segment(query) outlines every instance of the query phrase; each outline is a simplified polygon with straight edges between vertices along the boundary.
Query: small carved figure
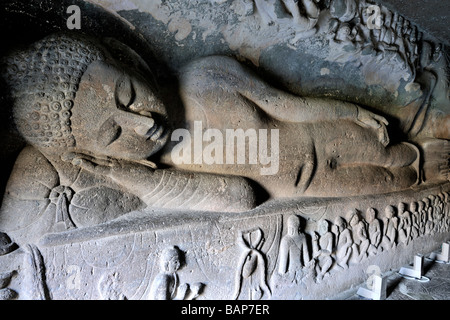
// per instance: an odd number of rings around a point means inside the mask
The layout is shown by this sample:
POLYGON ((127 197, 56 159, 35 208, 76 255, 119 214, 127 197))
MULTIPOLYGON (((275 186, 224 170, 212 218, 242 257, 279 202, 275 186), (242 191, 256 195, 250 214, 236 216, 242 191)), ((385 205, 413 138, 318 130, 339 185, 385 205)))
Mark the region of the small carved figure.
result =
POLYGON ((319 283, 331 268, 333 261, 331 255, 334 249, 334 237, 333 233, 329 229, 329 222, 326 220, 321 220, 318 224, 318 234, 314 232, 313 244, 313 257, 316 261, 316 281, 319 283))
POLYGON ((422 237, 425 233, 425 228, 427 221, 427 210, 425 206, 425 202, 421 200, 421 201, 418 202, 418 211, 420 216, 419 223, 419 233, 422 237))
POLYGON ((333 0, 330 5, 330 12, 332 16, 332 17, 336 18, 343 22, 348 22, 353 19, 355 15, 357 12, 357 4, 355 0, 333 0))
POLYGON ((398 207, 399 227, 398 225, 399 234, 398 232, 399 240, 399 241, 405 244, 406 245, 408 245, 410 240, 411 240, 411 232, 412 226, 411 215, 409 211, 407 211, 404 203, 399 203, 398 207))
POLYGON ((355 210, 350 211, 350 221, 349 223, 352 230, 353 237, 352 252, 352 256, 351 261, 355 263, 359 263, 363 259, 367 257, 367 251, 369 247, 370 243, 367 233, 367 227, 365 221, 361 220, 359 213, 355 210))
POLYGON ((337 236, 336 255, 336 261, 338 265, 344 269, 347 269, 349 260, 352 253, 352 246, 353 242, 351 230, 347 226, 346 220, 342 217, 338 217, 335 223, 338 232, 337 236))
POLYGON ((380 221, 376 218, 376 210, 373 208, 369 208, 367 211, 366 220, 367 218, 368 228, 368 234, 370 242, 370 245, 367 251, 368 251, 369 255, 373 255, 377 254, 378 250, 382 250, 382 247, 380 245, 382 240, 383 232, 380 221))
POLYGON ((430 200, 430 208, 432 209, 433 219, 433 223, 434 229, 433 227, 432 233, 435 234, 439 231, 440 223, 440 209, 437 202, 437 197, 433 195, 429 195, 428 197, 430 200))
POLYGON ((443 195, 444 194, 440 193, 436 196, 435 201, 435 206, 437 214, 437 218, 439 226, 438 225, 437 232, 444 232, 445 221, 444 220, 445 215, 444 210, 443 195))
POLYGON ((449 232, 450 230, 450 193, 448 192, 444 192, 445 201, 444 199, 445 207, 446 227, 446 230, 444 231, 449 232))
POLYGON ((196 283, 190 286, 188 283, 180 284, 177 271, 182 268, 184 262, 183 253, 177 246, 174 247, 166 248, 162 253, 160 257, 160 273, 155 278, 152 283, 149 298, 151 300, 188 300, 195 299, 201 292, 204 285, 201 283, 196 283))
POLYGON ((433 207, 429 198, 424 198, 425 204, 426 202, 427 214, 427 220, 425 228, 425 234, 428 235, 432 235, 434 230, 435 225, 434 224, 434 211, 433 207))
POLYGON ((441 58, 443 54, 442 51, 442 44, 437 44, 435 47, 432 57, 432 58, 434 62, 438 62, 441 58))
POLYGON ((337 30, 334 40, 338 42, 350 43, 351 44, 355 38, 355 34, 354 34, 353 30, 349 24, 345 23, 342 23, 337 30))
POLYGON ((443 204, 444 202, 443 208, 445 223, 445 227, 444 232, 446 232, 450 231, 450 194, 447 192, 443 192, 444 197, 443 204))
POLYGON ((306 237, 301 230, 301 222, 299 217, 295 215, 291 215, 287 220, 287 233, 282 239, 280 245, 278 273, 281 275, 288 273, 298 274, 297 278, 302 276, 302 270, 310 260, 310 256, 306 237))
POLYGON ((414 239, 418 237, 419 236, 420 222, 420 214, 418 210, 418 203, 413 201, 410 205, 411 221, 412 221, 411 232, 411 238, 414 239))
POLYGON ((395 208, 390 205, 385 208, 385 216, 383 220, 383 231, 382 246, 384 250, 388 250, 394 248, 397 242, 398 226, 399 222, 397 217, 395 215, 395 208))

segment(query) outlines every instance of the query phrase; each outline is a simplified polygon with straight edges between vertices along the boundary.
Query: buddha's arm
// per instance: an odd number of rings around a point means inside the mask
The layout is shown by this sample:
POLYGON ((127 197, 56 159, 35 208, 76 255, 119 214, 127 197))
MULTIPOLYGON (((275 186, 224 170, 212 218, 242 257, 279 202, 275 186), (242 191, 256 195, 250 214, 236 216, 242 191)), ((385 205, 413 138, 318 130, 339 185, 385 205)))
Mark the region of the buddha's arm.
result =
POLYGON ((384 125, 388 125, 387 120, 383 117, 375 114, 352 103, 331 99, 323 98, 303 97, 297 96, 270 86, 266 83, 251 74, 247 74, 247 79, 242 75, 241 80, 247 82, 237 88, 240 94, 257 105, 268 114, 275 119, 286 122, 306 122, 329 121, 344 119, 351 120, 365 127, 371 127, 377 129, 384 125))
POLYGON ((272 118, 285 122, 307 122, 330 121, 344 119, 351 120, 364 127, 381 130, 380 141, 386 144, 388 143, 387 132, 384 128, 388 123, 384 117, 372 113, 354 104, 332 99, 303 97, 297 96, 273 87, 261 79, 235 60, 225 57, 215 56, 201 59, 187 66, 182 73, 181 81, 182 87, 189 88, 194 86, 198 90, 224 90, 243 97, 261 109, 272 118))
POLYGON ((118 185, 141 199, 147 206, 157 208, 183 209, 205 211, 240 212, 252 209, 256 206, 254 190, 247 179, 241 177, 225 176, 211 174, 186 172, 177 170, 159 169, 153 169, 139 164, 121 161, 112 162, 108 165, 95 163, 93 159, 87 159, 79 156, 72 160, 73 164, 92 173, 108 177, 118 185))
POLYGON ((325 120, 347 119, 359 121, 371 126, 379 127, 381 122, 387 125, 387 121, 382 117, 374 114, 352 103, 332 99, 322 98, 300 97, 278 89, 268 84, 251 71, 235 60, 227 57, 219 56, 213 56, 198 60, 187 66, 182 73, 181 81, 184 86, 188 86, 194 84, 202 83, 204 87, 210 87, 210 83, 215 83, 217 88, 222 88, 230 91, 234 91, 254 103, 271 116, 281 121, 294 122, 311 122, 325 120))

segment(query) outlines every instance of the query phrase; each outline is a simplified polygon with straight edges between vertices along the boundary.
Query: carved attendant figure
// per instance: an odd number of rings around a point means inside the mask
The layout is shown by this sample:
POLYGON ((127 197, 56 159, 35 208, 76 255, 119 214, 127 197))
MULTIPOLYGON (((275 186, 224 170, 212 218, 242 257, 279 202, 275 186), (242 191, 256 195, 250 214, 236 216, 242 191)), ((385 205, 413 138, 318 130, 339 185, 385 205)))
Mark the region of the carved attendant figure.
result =
POLYGON ((336 255, 336 261, 339 266, 345 269, 349 268, 348 267, 348 262, 352 253, 352 246, 353 242, 351 230, 347 227, 347 223, 343 217, 338 217, 336 223, 338 234, 337 238, 336 255))
POLYGON ((385 217, 383 220, 383 226, 384 230, 383 231, 382 246, 384 250, 388 250, 395 247, 397 238, 398 228, 398 219, 395 215, 395 208, 392 206, 387 206, 385 209, 385 217))
POLYGON ((367 251, 369 247, 370 243, 367 233, 367 227, 365 222, 360 218, 359 214, 355 209, 352 213, 350 220, 350 225, 352 229, 353 236, 352 255, 352 262, 359 263, 363 258, 367 257, 367 251))
POLYGON ((412 224, 411 229, 411 238, 414 239, 418 237, 419 235, 419 230, 420 226, 419 225, 420 215, 418 211, 418 206, 417 202, 411 202, 410 207, 412 224))
POLYGON ((329 224, 327 220, 320 220, 318 226, 319 234, 314 233, 313 248, 313 258, 316 259, 316 266, 317 282, 320 282, 328 271, 329 271, 333 263, 331 255, 334 249, 334 237, 333 233, 329 231, 329 224))
POLYGON ((428 219, 426 223, 425 234, 427 235, 431 235, 433 232, 435 226, 434 219, 434 212, 433 207, 429 198, 424 198, 425 204, 426 202, 427 214, 427 219, 428 219))
POLYGON ((161 272, 156 276, 151 285, 150 295, 149 296, 150 300, 184 300, 188 298, 192 299, 198 296, 203 285, 201 283, 197 283, 191 286, 185 283, 180 285, 177 272, 182 266, 182 252, 176 247, 170 247, 163 251, 160 258, 160 268, 161 272))
POLYGON ((425 234, 425 228, 427 220, 427 212, 425 206, 425 202, 421 200, 421 201, 418 202, 418 211, 420 216, 419 217, 419 235, 421 236, 425 234))
POLYGON ((433 223, 434 227, 432 231, 434 234, 438 232, 439 231, 440 223, 440 209, 437 202, 437 197, 433 195, 428 196, 428 197, 430 200, 430 207, 432 208, 433 214, 433 223))
POLYGON ((368 253, 371 255, 375 255, 378 252, 379 246, 382 240, 382 230, 380 222, 376 217, 376 212, 374 208, 369 208, 367 211, 368 234, 368 236, 370 241, 370 245, 368 249, 368 253))
POLYGON ((301 231, 300 220, 297 216, 293 215, 287 219, 287 234, 281 239, 278 272, 282 275, 287 273, 296 274, 294 273, 302 274, 302 270, 310 260, 310 258, 306 236, 301 231))
POLYGON ((398 226, 399 234, 399 241, 407 245, 411 239, 411 235, 412 223, 411 216, 410 212, 406 210, 405 205, 404 203, 399 203, 398 207, 399 227, 398 226))

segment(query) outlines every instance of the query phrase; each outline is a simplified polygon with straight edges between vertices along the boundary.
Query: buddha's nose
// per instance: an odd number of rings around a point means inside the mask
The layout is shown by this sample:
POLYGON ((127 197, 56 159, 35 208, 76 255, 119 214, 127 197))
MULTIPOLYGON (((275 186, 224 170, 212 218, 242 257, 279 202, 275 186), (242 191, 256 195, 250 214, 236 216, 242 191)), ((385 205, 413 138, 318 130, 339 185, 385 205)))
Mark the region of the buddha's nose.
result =
POLYGON ((122 111, 118 117, 116 117, 116 121, 122 128, 125 127, 129 128, 130 130, 134 130, 137 134, 143 137, 149 137, 155 126, 155 121, 152 117, 122 111))
POLYGON ((134 127, 134 131, 139 135, 145 137, 149 137, 150 134, 152 130, 155 126, 155 122, 154 119, 146 116, 137 116, 135 117, 140 119, 136 119, 136 123, 134 127))
POLYGON ((134 129, 135 132, 139 135, 144 137, 148 137, 149 136, 151 131, 155 124, 155 123, 154 119, 145 117, 145 121, 141 121, 141 123, 137 125, 134 129))

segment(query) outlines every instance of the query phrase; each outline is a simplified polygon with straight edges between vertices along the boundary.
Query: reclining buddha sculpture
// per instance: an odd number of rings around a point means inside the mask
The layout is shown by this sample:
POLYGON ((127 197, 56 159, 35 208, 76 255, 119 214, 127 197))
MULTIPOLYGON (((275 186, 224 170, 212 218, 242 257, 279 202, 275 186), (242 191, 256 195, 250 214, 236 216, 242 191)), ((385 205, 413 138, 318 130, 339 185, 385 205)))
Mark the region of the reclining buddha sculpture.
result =
POLYGON ((432 165, 424 166, 418 146, 408 141, 391 143, 387 128, 389 124, 385 118, 355 104, 331 99, 300 97, 271 86, 234 59, 222 56, 212 56, 198 59, 185 66, 179 74, 179 95, 183 105, 167 108, 143 61, 130 48, 112 41, 104 41, 72 32, 50 35, 19 51, 15 51, 5 58, 3 75, 10 89, 12 117, 18 132, 28 144, 17 158, 6 189, 0 214, 0 225, 4 231, 25 243, 46 233, 99 224, 136 210, 151 209, 226 212, 246 212, 271 199, 311 197, 344 197, 375 194, 404 190, 421 183, 424 167, 428 183, 448 181, 448 144, 446 140, 433 139, 422 150, 431 150, 432 165), (231 148, 226 144, 212 144, 227 135, 228 130, 244 133, 244 138, 231 148), (272 152, 272 168, 260 161, 252 161, 252 155, 267 153, 272 152), (199 131, 203 140, 211 143, 209 150, 195 145, 199 131), (228 153, 241 148, 244 143, 245 157, 239 161, 237 155, 228 153), (266 140, 259 138, 250 143, 252 134, 270 133, 266 140), (194 161, 206 155, 215 161, 194 161), (188 134, 175 136, 175 132, 188 133, 194 139, 187 139, 188 134))

